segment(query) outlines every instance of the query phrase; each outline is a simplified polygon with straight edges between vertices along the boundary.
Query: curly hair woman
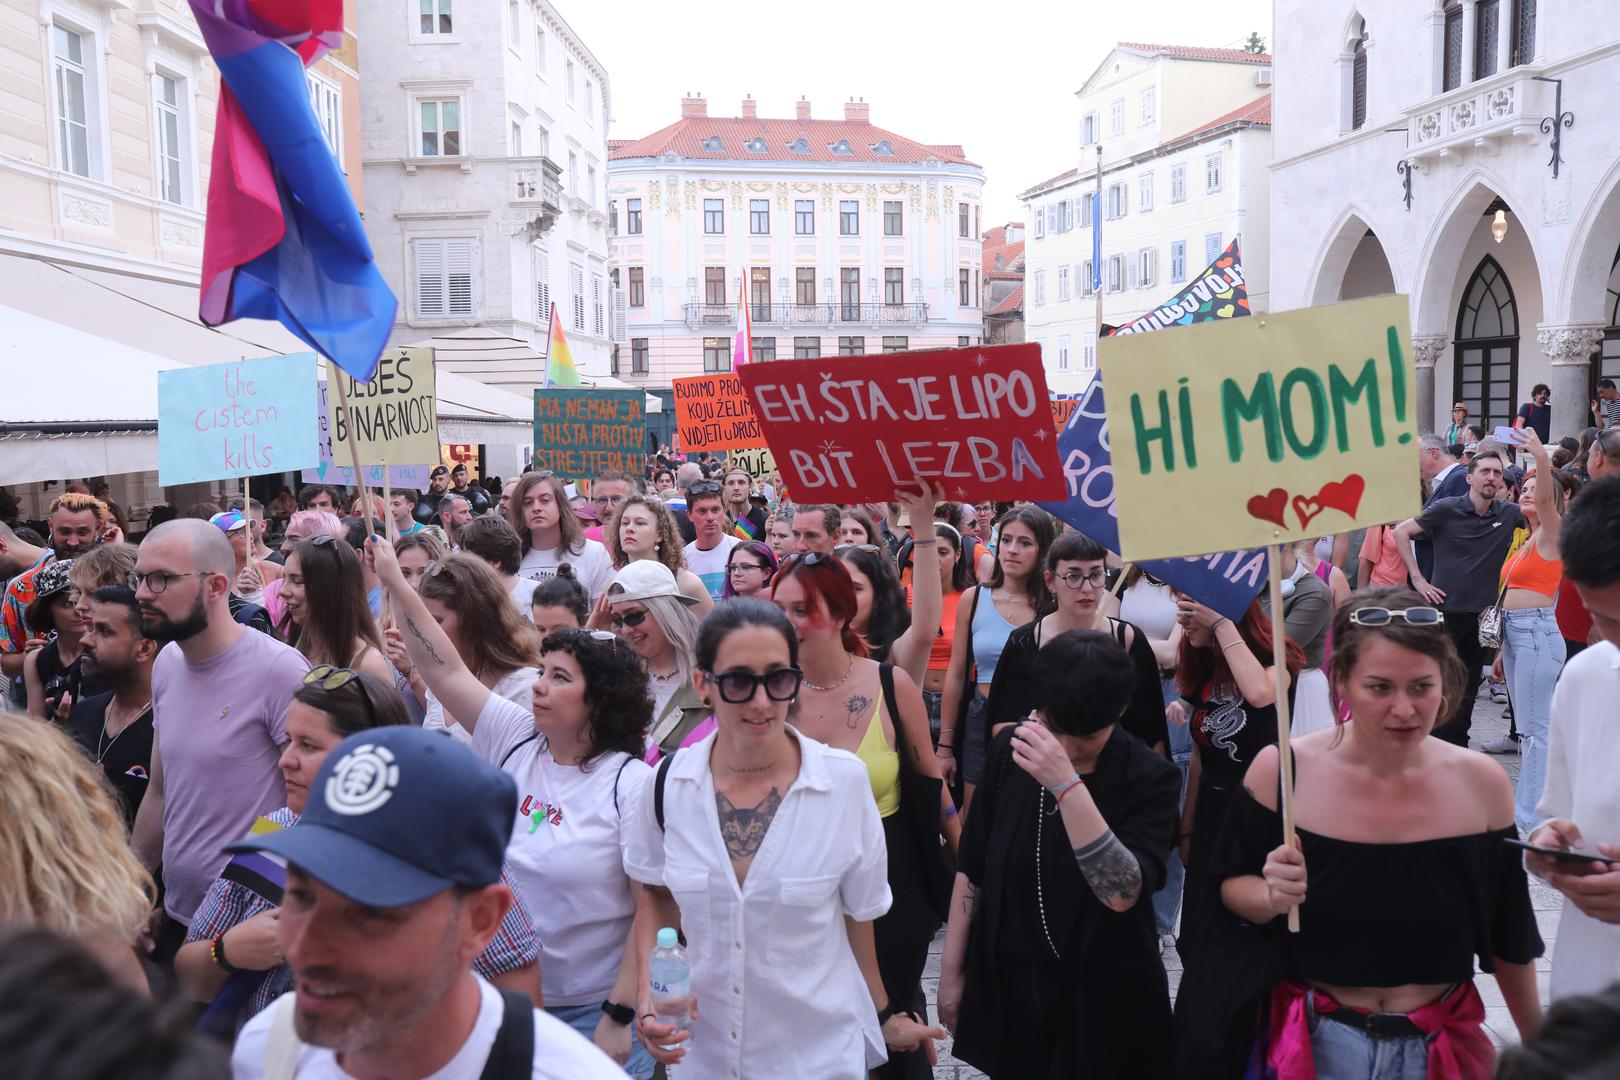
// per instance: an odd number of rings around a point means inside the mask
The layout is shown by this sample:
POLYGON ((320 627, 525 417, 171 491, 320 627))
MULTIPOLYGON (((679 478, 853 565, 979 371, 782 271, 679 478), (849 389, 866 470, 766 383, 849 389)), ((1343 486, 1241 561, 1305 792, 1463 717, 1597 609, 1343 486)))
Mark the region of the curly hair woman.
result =
POLYGON ((693 615, 700 620, 712 607, 713 601, 702 581, 685 566, 682 541, 674 517, 660 501, 651 497, 637 494, 627 497, 614 512, 604 530, 604 539, 616 571, 633 561, 643 559, 661 563, 674 575, 681 592, 695 601, 693 615))

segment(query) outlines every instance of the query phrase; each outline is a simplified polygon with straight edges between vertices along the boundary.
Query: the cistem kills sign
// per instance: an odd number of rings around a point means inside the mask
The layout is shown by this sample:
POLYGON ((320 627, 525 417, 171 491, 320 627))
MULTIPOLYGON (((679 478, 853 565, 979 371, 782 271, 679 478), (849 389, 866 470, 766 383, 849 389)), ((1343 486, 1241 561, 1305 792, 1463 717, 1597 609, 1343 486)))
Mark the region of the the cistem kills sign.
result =
POLYGON ((767 445, 739 377, 732 372, 672 380, 672 391, 679 444, 684 453, 758 448, 767 445))
POLYGON ((164 371, 158 374, 159 414, 158 434, 160 483, 168 485, 295 470, 315 464, 318 459, 315 401, 316 365, 314 354, 307 353, 164 371))
POLYGON ((1287 542, 1404 518, 1416 509, 1414 385, 1407 298, 1401 295, 1106 340, 1107 407, 1122 556, 1134 560, 1183 556, 1287 542))
POLYGON ((1061 497, 1063 487, 1056 452, 1052 416, 1038 345, 1023 345, 785 361, 746 365, 739 373, 788 489, 802 502, 858 502, 890 498, 898 488, 920 479, 941 484, 952 498, 1036 499, 1061 497))
POLYGON ((329 362, 328 383, 341 380, 348 407, 346 411, 337 392, 327 394, 333 457, 339 462, 350 460, 349 441, 354 439, 363 465, 419 465, 439 460, 436 412, 434 350, 427 348, 404 348, 385 351, 370 383, 362 383, 329 362))
POLYGON ((614 470, 641 475, 645 451, 645 397, 641 390, 540 389, 535 391, 534 454, 535 466, 573 479, 589 479, 614 470))

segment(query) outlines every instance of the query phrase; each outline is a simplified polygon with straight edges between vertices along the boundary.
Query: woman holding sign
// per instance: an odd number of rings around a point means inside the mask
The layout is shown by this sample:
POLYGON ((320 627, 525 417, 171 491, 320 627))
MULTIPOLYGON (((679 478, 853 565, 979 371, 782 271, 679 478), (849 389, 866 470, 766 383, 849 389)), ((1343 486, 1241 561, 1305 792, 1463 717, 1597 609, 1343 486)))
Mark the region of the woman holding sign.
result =
POLYGON ((1503 842, 1515 839, 1513 793, 1506 774, 1485 757, 1429 736, 1440 717, 1449 716, 1464 685, 1464 673, 1437 611, 1409 588, 1376 588, 1359 593, 1335 617, 1331 674, 1335 699, 1350 715, 1337 731, 1308 735, 1294 742, 1296 848, 1282 847, 1277 750, 1261 750, 1246 772, 1210 869, 1228 909, 1276 937, 1290 975, 1270 992, 1268 1063, 1272 1068, 1313 1068, 1322 1077, 1473 1077, 1489 1075, 1494 1051, 1481 1025, 1485 1013, 1474 983, 1474 961, 1494 974, 1522 1039, 1532 1037, 1542 1022, 1532 962, 1543 952, 1518 851, 1503 842), (1300 907, 1300 933, 1280 934, 1282 916, 1292 906, 1300 907))

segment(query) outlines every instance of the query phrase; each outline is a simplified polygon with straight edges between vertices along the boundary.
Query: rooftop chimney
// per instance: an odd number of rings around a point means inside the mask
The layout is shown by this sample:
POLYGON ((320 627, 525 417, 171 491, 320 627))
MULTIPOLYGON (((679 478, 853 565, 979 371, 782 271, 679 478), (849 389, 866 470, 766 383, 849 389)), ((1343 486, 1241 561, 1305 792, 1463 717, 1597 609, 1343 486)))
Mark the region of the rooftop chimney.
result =
POLYGON ((811 105, 806 98, 802 97, 796 104, 796 119, 800 121, 807 121, 811 119, 811 105))
POLYGON ((681 99, 681 114, 682 118, 691 117, 707 117, 707 101, 700 95, 690 93, 681 99))
POLYGON ((870 122, 870 105, 864 102, 864 98, 857 99, 851 98, 844 106, 844 119, 849 122, 870 122))
POLYGON ((749 95, 741 102, 741 117, 748 119, 757 119, 757 102, 749 95))

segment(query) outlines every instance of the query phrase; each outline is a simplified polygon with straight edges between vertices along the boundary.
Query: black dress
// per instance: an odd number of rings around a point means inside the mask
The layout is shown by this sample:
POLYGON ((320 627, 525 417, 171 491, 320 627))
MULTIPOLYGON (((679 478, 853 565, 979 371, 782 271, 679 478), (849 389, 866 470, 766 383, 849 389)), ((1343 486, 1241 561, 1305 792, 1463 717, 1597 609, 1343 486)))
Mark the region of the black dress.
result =
POLYGON ((980 891, 967 946, 963 999, 952 1054, 999 1080, 1054 1080, 1081 1076, 1091 1080, 1150 1080, 1171 1075, 1170 1007, 1166 975, 1159 957, 1151 897, 1165 879, 1166 856, 1176 829, 1180 777, 1177 768, 1117 725, 1085 785, 1112 831, 1137 859, 1143 881, 1140 901, 1127 912, 1114 912, 1097 900, 1081 874, 1051 797, 1011 759, 1011 729, 999 733, 990 745, 985 779, 978 791, 961 840, 959 868, 980 891))

